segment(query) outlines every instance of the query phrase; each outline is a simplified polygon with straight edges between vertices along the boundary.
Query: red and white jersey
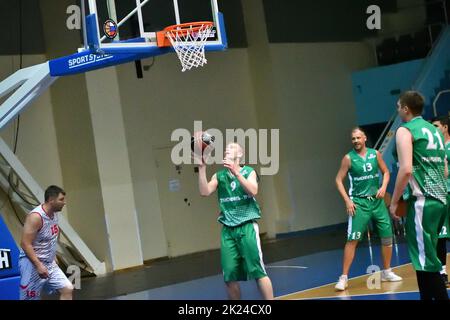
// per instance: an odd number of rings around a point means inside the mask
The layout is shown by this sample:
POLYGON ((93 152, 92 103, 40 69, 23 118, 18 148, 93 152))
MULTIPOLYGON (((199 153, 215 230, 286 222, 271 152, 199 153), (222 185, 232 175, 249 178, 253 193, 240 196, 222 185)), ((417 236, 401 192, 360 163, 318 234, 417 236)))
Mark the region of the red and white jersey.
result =
MULTIPOLYGON (((55 260, 58 237, 59 232, 58 219, 58 215, 56 212, 51 219, 44 209, 42 203, 28 214, 37 214, 40 216, 42 223, 42 227, 38 231, 32 245, 37 257, 41 262, 46 263, 51 263, 55 260)), ((21 257, 26 255, 21 248, 20 253, 21 257)))

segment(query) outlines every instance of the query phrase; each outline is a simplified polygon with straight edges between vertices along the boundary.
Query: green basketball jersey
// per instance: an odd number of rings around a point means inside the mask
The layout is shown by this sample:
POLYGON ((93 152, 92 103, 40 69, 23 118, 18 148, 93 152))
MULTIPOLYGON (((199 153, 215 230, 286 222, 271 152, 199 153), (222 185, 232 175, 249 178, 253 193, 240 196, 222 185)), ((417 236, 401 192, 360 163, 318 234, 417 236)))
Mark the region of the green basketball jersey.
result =
POLYGON ((356 197, 366 197, 375 196, 379 188, 379 177, 380 179, 376 149, 367 148, 366 154, 364 158, 358 154, 354 149, 347 154, 350 158, 351 164, 348 172, 348 176, 350 184, 349 195, 356 197))
MULTIPOLYGON (((450 162, 450 141, 446 143, 446 150, 447 164, 449 164, 450 162)), ((450 173, 447 179, 447 192, 449 192, 450 194, 450 173)), ((449 172, 450 170, 450 165, 449 167, 449 172)))
POLYGON ((407 128, 410 132, 413 138, 413 171, 409 183, 413 196, 422 196, 435 198, 446 205, 447 187, 445 176, 445 154, 444 139, 441 131, 419 116, 414 118, 410 121, 402 124, 401 126, 407 128))
MULTIPOLYGON (((230 173, 228 169, 225 169, 217 172, 216 176, 218 183, 218 195, 220 214, 218 221, 223 224, 231 227, 239 225, 251 220, 259 219, 261 216, 261 212, 259 206, 254 197, 249 196, 241 185, 237 178, 230 173)), ((240 173, 247 179, 250 174, 254 169, 247 166, 241 168, 240 173)))

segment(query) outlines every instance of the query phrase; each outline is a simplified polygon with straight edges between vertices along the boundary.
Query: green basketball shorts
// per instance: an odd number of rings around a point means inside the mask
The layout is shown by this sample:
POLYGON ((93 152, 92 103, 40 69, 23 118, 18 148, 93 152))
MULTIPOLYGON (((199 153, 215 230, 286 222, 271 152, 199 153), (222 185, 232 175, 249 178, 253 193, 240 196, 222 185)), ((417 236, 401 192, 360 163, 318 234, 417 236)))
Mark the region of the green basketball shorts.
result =
POLYGON ((419 196, 417 197, 413 196, 408 201, 408 205, 405 230, 409 253, 414 269, 418 271, 437 272, 441 270, 441 263, 438 258, 436 249, 438 238, 438 234, 443 224, 443 220, 447 214, 447 206, 438 200, 428 197, 419 196))
POLYGON ((371 219, 380 238, 388 238, 393 236, 392 229, 391 220, 383 199, 378 199, 374 197, 363 198, 357 197, 353 197, 352 200, 356 207, 356 210, 354 216, 349 216, 347 235, 347 241, 361 241, 368 229, 368 224, 371 219))
POLYGON ((449 239, 450 237, 450 193, 448 193, 447 196, 447 213, 445 217, 444 218, 443 224, 438 237, 441 239, 442 238, 446 239, 445 238, 449 239))
POLYGON ((252 220, 241 225, 234 227, 223 226, 221 234, 221 261, 224 279, 225 282, 236 281, 243 281, 262 278, 267 276, 263 261, 260 241, 258 224, 252 220))

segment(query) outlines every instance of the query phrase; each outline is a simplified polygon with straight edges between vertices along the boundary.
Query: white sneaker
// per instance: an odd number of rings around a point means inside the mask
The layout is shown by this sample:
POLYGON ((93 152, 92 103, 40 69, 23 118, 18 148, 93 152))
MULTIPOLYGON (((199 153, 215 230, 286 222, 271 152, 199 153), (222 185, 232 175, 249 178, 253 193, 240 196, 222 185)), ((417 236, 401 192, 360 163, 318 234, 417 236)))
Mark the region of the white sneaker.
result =
POLYGON ((335 284, 335 289, 338 291, 344 291, 348 286, 348 280, 347 276, 340 276, 338 281, 336 285, 335 284))
POLYGON ((402 278, 394 273, 395 272, 389 271, 382 271, 381 277, 381 281, 384 282, 393 282, 402 281, 402 278))

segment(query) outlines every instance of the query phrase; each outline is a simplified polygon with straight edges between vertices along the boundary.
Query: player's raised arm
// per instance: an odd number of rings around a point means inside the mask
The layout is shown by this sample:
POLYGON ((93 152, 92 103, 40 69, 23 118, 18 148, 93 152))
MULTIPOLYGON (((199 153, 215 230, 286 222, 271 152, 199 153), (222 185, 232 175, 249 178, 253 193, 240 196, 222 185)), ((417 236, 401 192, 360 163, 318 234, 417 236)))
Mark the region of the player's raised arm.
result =
POLYGON ((205 196, 205 197, 210 195, 216 191, 218 184, 216 176, 216 174, 214 174, 209 182, 208 181, 206 175, 206 166, 205 164, 201 164, 200 166, 199 164, 199 176, 198 174, 199 182, 199 191, 201 196, 205 196))
POLYGON ((248 195, 254 197, 257 195, 258 191, 258 187, 257 176, 255 171, 252 171, 248 177, 247 179, 241 174, 237 175, 238 180, 248 195))
POLYGON ((250 173, 248 177, 246 179, 241 173, 239 164, 232 160, 224 158, 223 163, 224 161, 224 167, 228 169, 238 180, 241 185, 245 191, 249 196, 254 197, 257 195, 258 191, 258 185, 256 172, 254 170, 250 173))

